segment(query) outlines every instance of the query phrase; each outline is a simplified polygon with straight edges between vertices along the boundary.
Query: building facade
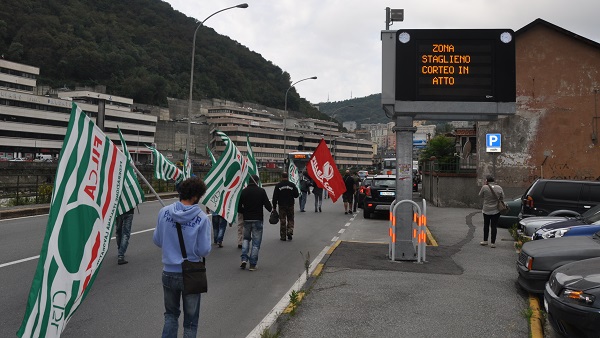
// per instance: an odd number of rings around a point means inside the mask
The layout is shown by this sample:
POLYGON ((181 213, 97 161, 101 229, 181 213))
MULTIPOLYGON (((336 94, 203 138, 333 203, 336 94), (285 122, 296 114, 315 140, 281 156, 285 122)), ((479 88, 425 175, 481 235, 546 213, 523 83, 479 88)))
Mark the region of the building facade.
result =
POLYGON ((105 120, 105 132, 116 144, 121 145, 116 126, 120 127, 128 146, 129 151, 133 153, 134 158, 148 155, 144 145, 153 143, 156 126, 156 116, 131 112, 133 100, 85 90, 75 91, 46 91, 45 95, 36 95, 36 79, 39 75, 39 68, 20 64, 0 59, 0 160, 9 160, 14 158, 33 159, 38 155, 51 155, 54 159, 59 156, 70 117, 72 102, 76 102, 94 121, 97 117, 99 101, 104 106, 105 120))
POLYGON ((600 67, 600 44, 554 25, 541 19, 537 19, 516 32, 516 69, 517 115, 502 118, 497 121, 477 123, 477 140, 484 140, 487 133, 500 133, 502 137, 502 148, 500 153, 487 153, 484 141, 477 143, 478 173, 479 179, 491 173, 501 185, 514 191, 513 196, 521 193, 537 178, 575 179, 582 180, 600 180, 600 148, 598 142, 599 111, 600 67))

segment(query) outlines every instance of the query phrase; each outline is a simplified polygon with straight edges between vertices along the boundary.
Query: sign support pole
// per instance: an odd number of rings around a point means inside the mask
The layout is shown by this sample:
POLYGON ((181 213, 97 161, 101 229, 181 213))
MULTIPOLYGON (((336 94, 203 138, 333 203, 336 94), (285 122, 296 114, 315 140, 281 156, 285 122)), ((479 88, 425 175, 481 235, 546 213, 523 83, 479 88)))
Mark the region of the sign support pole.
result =
MULTIPOLYGON (((413 133, 417 130, 413 125, 413 120, 412 116, 396 116, 396 125, 393 130, 396 134, 396 200, 412 200, 412 145, 413 133)), ((410 204, 404 204, 397 207, 395 215, 396 221, 395 232, 396 230, 395 257, 399 260, 417 260, 415 246, 413 242, 412 225, 413 212, 410 204)))

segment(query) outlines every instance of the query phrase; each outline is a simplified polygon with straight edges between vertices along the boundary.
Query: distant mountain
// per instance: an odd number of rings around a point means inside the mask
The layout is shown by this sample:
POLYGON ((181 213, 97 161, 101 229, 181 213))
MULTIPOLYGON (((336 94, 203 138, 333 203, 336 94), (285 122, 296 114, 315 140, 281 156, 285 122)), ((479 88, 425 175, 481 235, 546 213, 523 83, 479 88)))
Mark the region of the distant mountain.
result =
POLYGON ((355 98, 347 100, 334 102, 320 103, 319 106, 320 111, 329 116, 335 113, 335 120, 340 122, 355 121, 359 124, 364 123, 387 123, 392 120, 386 116, 381 105, 381 94, 373 94, 366 97, 359 98, 355 98), (347 107, 351 105, 354 107, 347 107))
MULTIPOLYGON (((193 34, 198 24, 196 20, 174 10, 168 3, 158 0, 47 0, 3 0, 0 9, 0 52, 6 60, 40 67, 39 86, 46 85, 54 88, 105 85, 108 93, 131 98, 140 103, 167 106, 166 97, 187 99, 189 91, 190 65, 193 34)), ((239 102, 248 101, 279 109, 284 109, 284 94, 291 84, 290 75, 257 53, 207 27, 201 27, 197 33, 193 98, 218 98, 239 102)), ((288 109, 303 112, 309 117, 326 118, 292 89, 288 95, 288 109)))

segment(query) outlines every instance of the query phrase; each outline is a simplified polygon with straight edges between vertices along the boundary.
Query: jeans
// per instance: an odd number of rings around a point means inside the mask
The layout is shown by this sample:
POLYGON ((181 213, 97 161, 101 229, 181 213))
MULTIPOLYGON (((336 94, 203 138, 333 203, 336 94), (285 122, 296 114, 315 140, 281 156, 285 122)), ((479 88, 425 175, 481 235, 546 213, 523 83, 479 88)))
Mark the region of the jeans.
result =
POLYGON ((263 229, 263 221, 257 220, 244 220, 244 229, 242 247, 242 252, 241 257, 242 261, 249 261, 250 265, 256 265, 258 261, 258 257, 262 239, 263 229), (249 256, 248 253, 249 253, 250 241, 252 241, 252 247, 249 256))
POLYGON ((305 210, 306 200, 307 202, 307 196, 308 192, 305 191, 301 191, 300 198, 299 197, 300 210, 303 211, 305 210))
POLYGON ((213 233, 214 239, 214 243, 222 243, 224 235, 227 225, 227 221, 222 217, 213 215, 212 218, 213 233))
POLYGON ((127 249, 130 236, 131 232, 132 222, 134 214, 130 213, 131 214, 124 214, 117 217, 116 222, 116 240, 118 251, 118 257, 124 257, 125 253, 127 249))
POLYGON ((483 214, 484 222, 484 241, 487 241, 488 239, 490 224, 492 229, 491 234, 491 243, 494 244, 496 240, 497 230, 497 224, 500 216, 500 212, 496 214, 492 215, 483 214))
POLYGON ((323 194, 322 192, 320 193, 313 193, 313 194, 315 198, 315 211, 317 211, 322 205, 323 194))
POLYGON ((178 331, 178 320, 180 313, 180 301, 183 297, 183 310, 184 314, 183 325, 184 330, 183 337, 188 338, 196 337, 197 333, 199 317, 201 294, 195 294, 183 295, 183 277, 181 273, 167 272, 163 271, 162 275, 162 279, 164 294, 164 301, 165 309, 164 318, 165 320, 162 335, 163 338, 176 338, 178 331))

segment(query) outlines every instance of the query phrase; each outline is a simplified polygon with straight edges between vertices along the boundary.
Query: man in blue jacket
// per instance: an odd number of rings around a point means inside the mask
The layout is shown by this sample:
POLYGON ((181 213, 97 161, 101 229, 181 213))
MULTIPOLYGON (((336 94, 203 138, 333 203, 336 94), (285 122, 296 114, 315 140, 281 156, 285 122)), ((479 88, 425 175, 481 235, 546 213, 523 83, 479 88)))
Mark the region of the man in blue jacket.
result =
POLYGON ((182 182, 179 187, 180 200, 161 209, 158 215, 158 219, 153 238, 154 243, 162 249, 163 272, 162 277, 165 311, 164 316, 165 320, 163 330, 162 337, 177 337, 181 298, 183 298, 183 305, 184 319, 183 324, 185 337, 196 337, 198 326, 200 302, 200 294, 183 294, 183 278, 181 266, 183 260, 176 226, 177 222, 181 224, 183 239, 185 246, 188 261, 198 262, 203 257, 207 256, 211 250, 211 226, 207 215, 197 204, 207 188, 205 184, 199 177, 192 177, 182 182))
POLYGON ((242 190, 238 206, 238 213, 243 214, 244 224, 241 260, 241 269, 245 269, 247 262, 250 262, 249 271, 255 271, 258 260, 258 256, 262 240, 264 216, 263 215, 263 207, 270 212, 272 211, 272 206, 264 188, 258 186, 259 180, 259 175, 251 175, 248 186, 242 190), (249 255, 250 241, 252 242, 252 247, 249 255))

